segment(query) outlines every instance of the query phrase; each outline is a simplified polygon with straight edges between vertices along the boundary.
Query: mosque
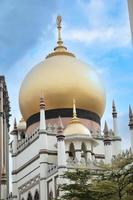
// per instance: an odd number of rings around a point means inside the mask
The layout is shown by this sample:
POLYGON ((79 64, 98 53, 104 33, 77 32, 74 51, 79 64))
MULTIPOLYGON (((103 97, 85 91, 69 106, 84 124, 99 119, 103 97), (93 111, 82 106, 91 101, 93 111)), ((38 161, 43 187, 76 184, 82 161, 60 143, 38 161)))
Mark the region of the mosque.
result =
MULTIPOLYGON (((106 102, 106 96, 104 87, 96 71, 89 65, 81 61, 65 47, 61 37, 61 17, 57 16, 57 22, 58 38, 57 45, 52 52, 48 54, 44 60, 31 69, 23 81, 20 90, 19 101, 22 118, 19 123, 14 120, 14 129, 10 132, 14 139, 10 143, 10 151, 12 158, 12 192, 8 194, 9 175, 8 162, 8 147, 9 115, 10 108, 6 86, 0 85, 0 142, 1 154, 0 158, 1 164, 1 174, 0 178, 1 184, 1 199, 20 200, 51 200, 56 198, 60 193, 58 189, 59 184, 63 183, 61 176, 66 170, 77 168, 87 168, 91 170, 97 169, 100 163, 110 164, 112 159, 116 156, 121 153, 121 138, 117 124, 117 112, 114 100, 112 104, 112 112, 113 128, 109 130, 106 121, 103 132, 101 129, 101 119, 104 113, 106 102), (3 98, 5 95, 5 101, 3 98), (6 151, 3 150, 5 147, 6 151)), ((129 126, 131 137, 131 150, 133 153, 133 114, 130 106, 129 111, 129 126)))

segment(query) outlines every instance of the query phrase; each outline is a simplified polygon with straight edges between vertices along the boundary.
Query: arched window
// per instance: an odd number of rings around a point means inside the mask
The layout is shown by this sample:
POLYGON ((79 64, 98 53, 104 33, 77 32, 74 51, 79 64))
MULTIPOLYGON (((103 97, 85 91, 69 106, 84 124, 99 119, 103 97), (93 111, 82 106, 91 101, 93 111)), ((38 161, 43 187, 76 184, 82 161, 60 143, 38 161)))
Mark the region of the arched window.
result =
POLYGON ((34 196, 34 200, 39 200, 40 199, 39 194, 39 193, 40 192, 36 191, 34 196))
POLYGON ((86 147, 84 143, 82 143, 81 148, 81 156, 86 162, 87 156, 86 147))
POLYGON ((75 151, 74 144, 72 143, 70 144, 69 153, 69 157, 73 159, 74 161, 75 157, 75 151))
POLYGON ((33 200, 31 193, 29 191, 27 200, 33 200))

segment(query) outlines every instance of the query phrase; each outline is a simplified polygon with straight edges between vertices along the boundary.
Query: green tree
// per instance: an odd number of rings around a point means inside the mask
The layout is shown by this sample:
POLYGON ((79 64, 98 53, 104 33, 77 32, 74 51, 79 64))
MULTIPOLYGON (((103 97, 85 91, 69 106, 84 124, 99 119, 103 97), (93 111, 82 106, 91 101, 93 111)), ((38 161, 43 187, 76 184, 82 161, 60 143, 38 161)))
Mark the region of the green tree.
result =
POLYGON ((63 177, 64 178, 66 178, 69 182, 69 184, 63 184, 60 188, 61 191, 65 191, 62 197, 62 199, 67 200, 73 199, 88 200, 88 198, 91 199, 91 192, 90 187, 91 183, 89 183, 90 177, 91 179, 91 174, 89 170, 81 170, 77 169, 74 171, 67 171, 63 177))
POLYGON ((127 152, 121 155, 117 156, 112 162, 112 166, 102 165, 98 166, 99 170, 95 171, 89 170, 88 169, 84 170, 78 169, 74 171, 68 171, 65 173, 64 178, 68 179, 68 184, 65 184, 60 187, 60 190, 64 191, 64 195, 63 193, 62 198, 64 200, 76 200, 74 199, 81 200, 102 200, 106 199, 111 200, 131 200, 133 195, 133 156, 131 153, 127 152))

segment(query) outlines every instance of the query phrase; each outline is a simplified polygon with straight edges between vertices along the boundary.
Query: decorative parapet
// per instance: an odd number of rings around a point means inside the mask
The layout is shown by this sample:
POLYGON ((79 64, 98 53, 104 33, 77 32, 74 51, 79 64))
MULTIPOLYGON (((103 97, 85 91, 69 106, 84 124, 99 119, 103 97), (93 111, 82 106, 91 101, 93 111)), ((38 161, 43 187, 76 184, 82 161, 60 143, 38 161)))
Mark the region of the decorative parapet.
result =
POLYGON ((38 184, 39 184, 40 179, 40 175, 38 175, 28 181, 24 184, 22 185, 18 188, 19 192, 19 194, 21 194, 27 191, 32 187, 38 184))
POLYGON ((19 143, 18 147, 17 148, 17 153, 21 152, 23 150, 28 146, 39 137, 39 129, 37 128, 33 133, 33 134, 27 137, 20 142, 19 143))
POLYGON ((56 173, 58 169, 58 166, 54 164, 53 165, 52 163, 48 165, 48 177, 56 173))

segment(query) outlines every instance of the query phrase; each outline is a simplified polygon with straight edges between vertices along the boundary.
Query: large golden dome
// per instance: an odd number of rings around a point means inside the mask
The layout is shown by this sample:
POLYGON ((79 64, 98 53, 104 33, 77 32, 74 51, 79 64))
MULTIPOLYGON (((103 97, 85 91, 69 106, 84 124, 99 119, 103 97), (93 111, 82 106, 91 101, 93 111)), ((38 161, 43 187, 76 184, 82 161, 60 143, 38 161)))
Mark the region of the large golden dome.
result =
POLYGON ((105 92, 102 84, 96 71, 87 64, 79 60, 72 54, 68 52, 66 48, 62 44, 62 40, 58 41, 58 45, 55 49, 53 53, 49 54, 46 59, 34 67, 28 74, 25 78, 21 86, 19 98, 20 108, 23 118, 26 120, 33 115, 39 112, 39 100, 41 92, 43 91, 45 98, 46 110, 60 109, 67 108, 72 108, 71 102, 74 97, 77 103, 77 108, 86 110, 95 113, 100 117, 102 116, 105 108, 105 92))

